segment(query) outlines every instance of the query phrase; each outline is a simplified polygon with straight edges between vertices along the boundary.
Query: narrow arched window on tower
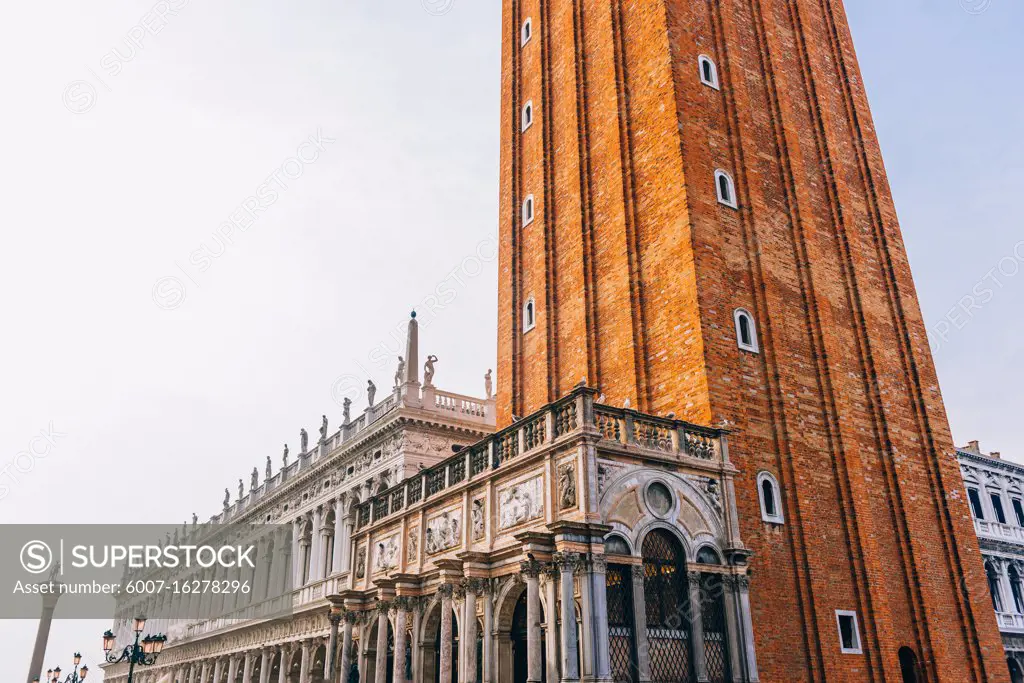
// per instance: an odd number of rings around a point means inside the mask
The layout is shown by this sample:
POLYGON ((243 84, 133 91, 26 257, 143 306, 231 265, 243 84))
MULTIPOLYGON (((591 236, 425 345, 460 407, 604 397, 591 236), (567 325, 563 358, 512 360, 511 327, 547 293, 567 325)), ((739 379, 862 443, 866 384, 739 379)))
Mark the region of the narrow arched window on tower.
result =
POLYGON ((734 319, 737 344, 740 349, 754 353, 759 353, 759 348, 758 339, 753 317, 747 310, 741 308, 734 311, 734 319))
POLYGON ((534 328, 536 324, 536 306, 534 297, 530 295, 523 309, 523 333, 528 332, 534 328))
POLYGON ((521 32, 521 45, 525 46, 528 43, 532 36, 532 18, 526 18, 522 25, 521 32))
POLYGON ((534 221, 534 199, 533 195, 528 195, 525 199, 522 206, 522 222, 524 226, 528 225, 534 221))
POLYGON ((532 124, 533 120, 533 105, 532 101, 527 101, 522 110, 522 131, 526 131, 532 124))
POLYGON ((757 480, 761 511, 763 521, 774 524, 784 524, 784 516, 781 506, 781 499, 779 486, 774 476, 765 470, 758 474, 757 480))
POLYGON ((719 202, 732 208, 737 208, 737 201, 734 181, 729 173, 720 169, 715 171, 715 179, 717 196, 719 202))
POLYGON ((705 55, 700 55, 698 59, 700 71, 700 78, 702 83, 717 90, 719 87, 717 68, 713 60, 709 57, 705 55))

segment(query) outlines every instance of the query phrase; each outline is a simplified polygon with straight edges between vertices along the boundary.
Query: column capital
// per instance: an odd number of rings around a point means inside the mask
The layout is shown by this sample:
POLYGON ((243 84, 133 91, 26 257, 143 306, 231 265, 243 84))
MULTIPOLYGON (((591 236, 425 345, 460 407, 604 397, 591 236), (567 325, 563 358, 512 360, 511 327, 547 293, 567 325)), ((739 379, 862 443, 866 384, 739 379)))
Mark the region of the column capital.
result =
POLYGON ((525 576, 531 578, 538 578, 543 569, 543 563, 535 559, 529 559, 520 562, 521 573, 525 576))
POLYGON ((412 598, 405 596, 398 596, 391 602, 396 610, 406 612, 410 610, 412 606, 412 598))
POLYGON ((634 579, 643 579, 645 575, 644 569, 642 565, 632 565, 631 569, 632 575, 634 579))
POLYGON ((687 574, 688 582, 691 588, 699 588, 701 580, 702 573, 698 571, 689 571, 687 574))
POLYGON ((384 600, 378 600, 375 607, 379 614, 386 616, 392 607, 392 603, 388 601, 384 600))
POLYGON ((441 597, 442 599, 447 598, 451 598, 454 592, 454 586, 450 583, 443 583, 438 586, 437 592, 441 597))

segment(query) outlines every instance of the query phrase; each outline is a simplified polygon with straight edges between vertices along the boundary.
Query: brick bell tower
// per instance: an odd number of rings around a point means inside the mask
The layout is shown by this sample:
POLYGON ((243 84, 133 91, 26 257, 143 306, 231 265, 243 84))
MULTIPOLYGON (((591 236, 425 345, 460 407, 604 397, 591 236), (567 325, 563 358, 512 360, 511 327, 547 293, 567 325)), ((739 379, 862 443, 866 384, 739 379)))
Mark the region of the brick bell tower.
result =
POLYGON ((762 681, 902 681, 899 651, 910 647, 926 681, 1006 681, 1008 675, 957 466, 925 329, 842 3, 830 0, 503 0, 498 405, 500 427, 565 394, 582 379, 605 395, 604 403, 711 424, 730 421, 742 533, 754 552, 751 594, 758 662, 762 681), (768 472, 780 483, 784 523, 763 523, 757 488, 760 473, 768 472), (841 652, 836 611, 856 612, 863 653, 841 652))

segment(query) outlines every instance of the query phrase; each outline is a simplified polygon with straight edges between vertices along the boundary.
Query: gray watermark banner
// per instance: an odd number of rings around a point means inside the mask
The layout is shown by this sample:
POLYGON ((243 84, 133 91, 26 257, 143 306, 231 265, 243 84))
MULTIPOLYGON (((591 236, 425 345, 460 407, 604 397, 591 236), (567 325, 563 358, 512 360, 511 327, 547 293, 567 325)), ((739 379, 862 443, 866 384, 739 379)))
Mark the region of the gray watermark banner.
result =
POLYGON ((195 623, 209 620, 267 618, 287 615, 291 610, 294 581, 292 529, 290 525, 215 524, 184 525, 0 525, 0 546, 8 550, 0 555, 0 619, 38 618, 44 606, 53 606, 58 618, 98 619, 143 617, 174 623, 195 623))

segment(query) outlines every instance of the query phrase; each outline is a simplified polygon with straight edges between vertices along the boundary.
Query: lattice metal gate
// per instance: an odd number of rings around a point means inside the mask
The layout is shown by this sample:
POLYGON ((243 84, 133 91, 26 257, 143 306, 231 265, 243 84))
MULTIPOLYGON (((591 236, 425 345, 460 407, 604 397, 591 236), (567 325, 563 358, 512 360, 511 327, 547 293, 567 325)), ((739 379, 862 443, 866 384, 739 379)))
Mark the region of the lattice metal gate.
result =
POLYGON ((632 591, 632 567, 620 565, 609 565, 607 575, 607 594, 610 656, 612 676, 616 683, 635 683, 637 679, 637 668, 632 591))
POLYGON ((692 683, 696 680, 693 669, 690 624, 689 586, 687 577, 685 553, 679 542, 665 530, 656 529, 648 534, 643 543, 644 588, 650 674, 651 683, 692 683))
POLYGON ((725 611, 723 584, 719 574, 701 574, 700 588, 704 646, 708 677, 711 683, 726 683, 730 678, 727 630, 725 611))

